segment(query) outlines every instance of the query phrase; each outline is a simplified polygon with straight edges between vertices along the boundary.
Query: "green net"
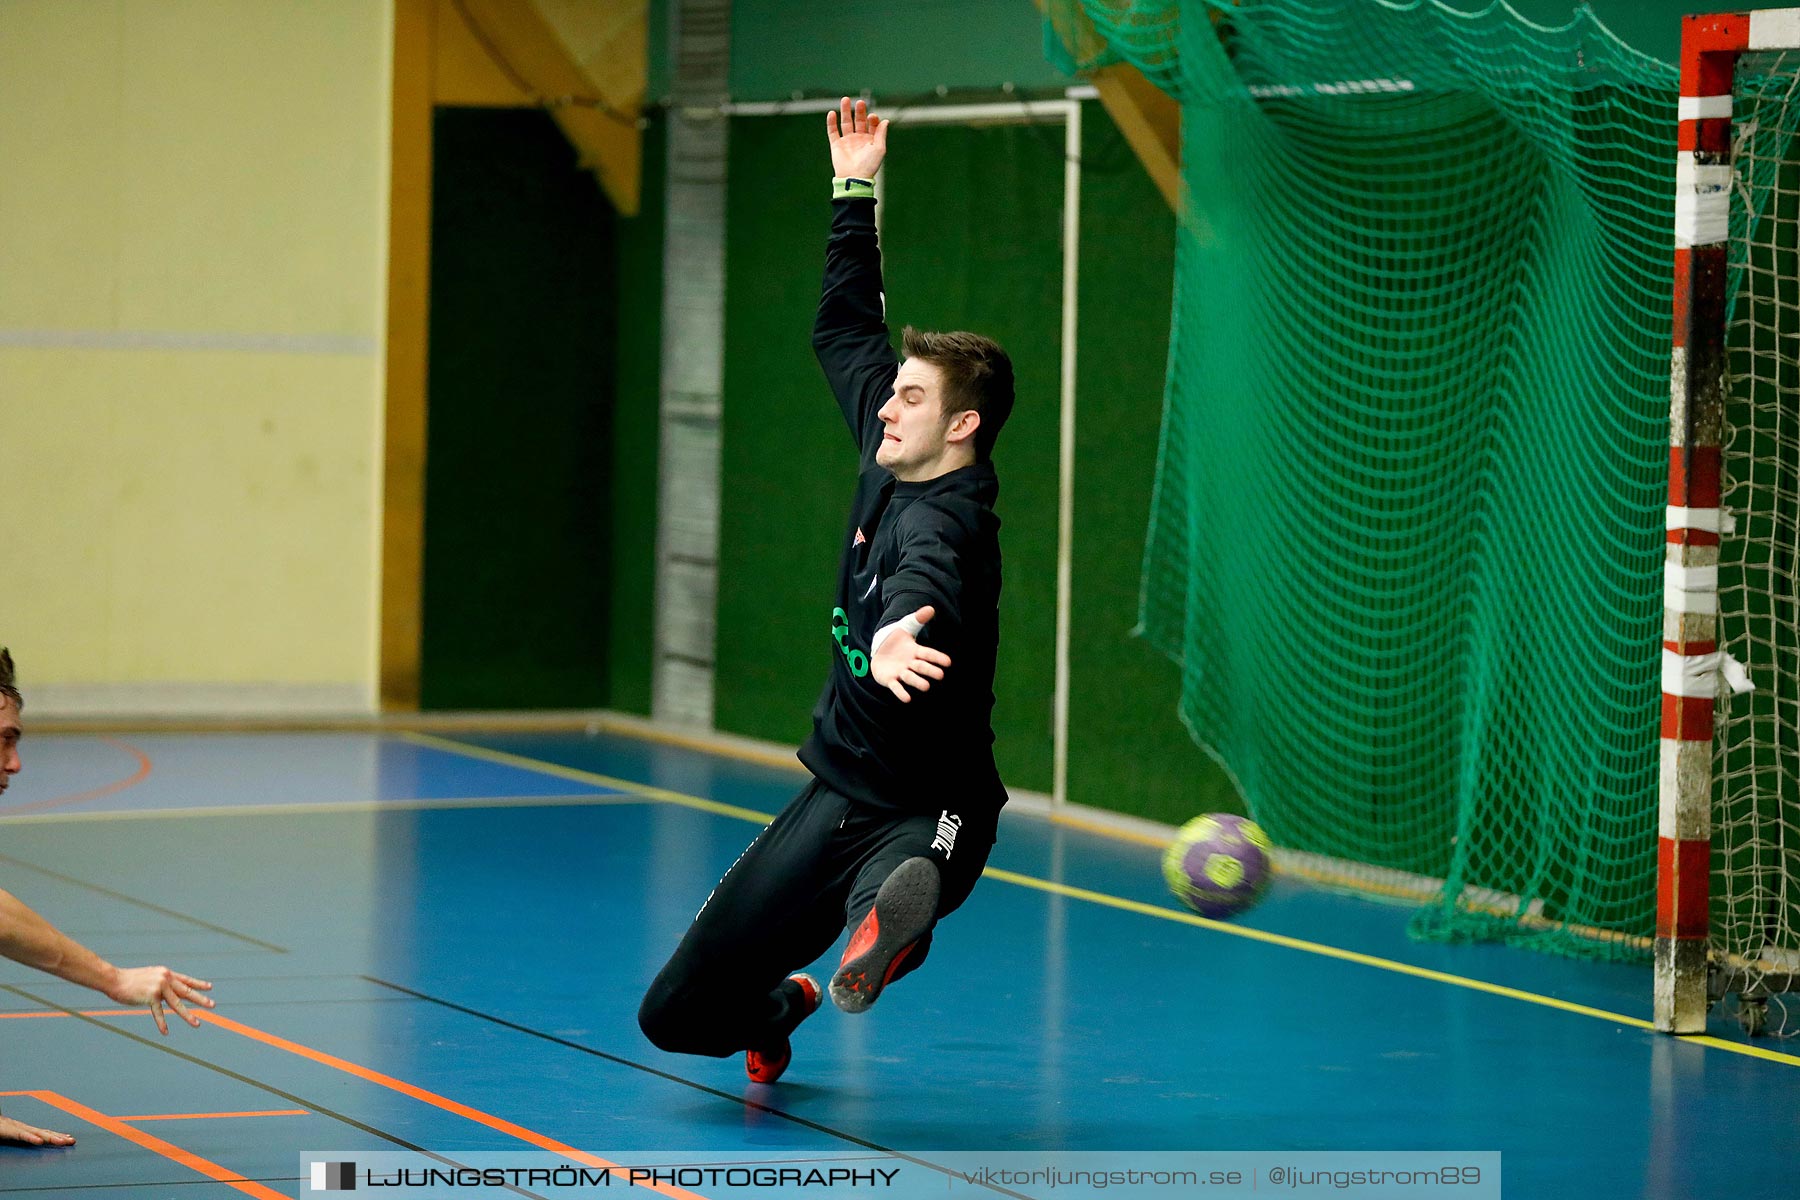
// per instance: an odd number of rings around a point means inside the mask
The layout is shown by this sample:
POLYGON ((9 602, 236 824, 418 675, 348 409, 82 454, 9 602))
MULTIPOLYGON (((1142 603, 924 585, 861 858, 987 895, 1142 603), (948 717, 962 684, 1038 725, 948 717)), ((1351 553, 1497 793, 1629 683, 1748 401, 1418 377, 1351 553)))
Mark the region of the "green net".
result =
POLYGON ((1412 924, 1419 937, 1498 938, 1580 955, 1636 955, 1653 929, 1677 80, 1674 68, 1629 49, 1585 12, 1564 28, 1537 27, 1500 5, 1472 15, 1432 2, 1249 0, 1242 4, 1058 2, 1049 5, 1049 36, 1071 67, 1130 62, 1182 102, 1184 200, 1163 437, 1144 568, 1144 633, 1183 665, 1182 713, 1197 738, 1234 774, 1255 816, 1283 846, 1447 881, 1412 924))
MULTIPOLYGON (((1735 66, 1732 161, 1736 180, 1729 224, 1728 386, 1724 396, 1723 503, 1736 521, 1731 535, 1720 538, 1719 646, 1749 667, 1757 687, 1753 694, 1722 698, 1716 706, 1711 935, 1714 958, 1734 973, 1733 989, 1748 995, 1800 974, 1800 670, 1800 469, 1800 242, 1800 165, 1793 152, 1800 98, 1800 51, 1743 55, 1735 66)), ((1771 1012, 1770 1030, 1791 1035, 1800 1030, 1800 1006, 1790 1002, 1771 1012)))

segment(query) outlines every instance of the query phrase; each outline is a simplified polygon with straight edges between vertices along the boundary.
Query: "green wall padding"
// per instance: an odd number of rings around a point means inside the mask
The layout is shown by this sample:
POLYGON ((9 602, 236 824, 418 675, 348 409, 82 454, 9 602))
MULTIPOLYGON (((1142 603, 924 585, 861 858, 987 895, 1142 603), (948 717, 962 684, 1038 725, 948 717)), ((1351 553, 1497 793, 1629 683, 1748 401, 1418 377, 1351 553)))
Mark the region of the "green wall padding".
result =
POLYGON ((616 262, 613 211, 547 114, 530 110, 441 109, 434 122, 432 273, 420 706, 430 709, 588 707, 607 704, 608 520, 616 262))
POLYGON ((788 0, 733 0, 731 21, 730 88, 734 101, 790 100, 797 91, 806 95, 859 94, 867 90, 885 102, 933 95, 935 89, 998 91, 1005 82, 1027 90, 1059 89, 1075 81, 1045 61, 1037 11, 1027 0, 850 0, 826 10, 788 0))
POLYGON ((616 398, 613 412, 609 499, 611 519, 607 636, 608 706, 617 711, 645 715, 651 712, 654 628, 665 199, 666 121, 654 115, 643 136, 643 174, 639 215, 615 218, 617 255, 616 398))
POLYGON ((1078 319, 1076 480, 1073 549, 1068 800, 1174 824, 1208 811, 1243 811, 1227 774, 1197 747, 1177 714, 1181 671, 1159 650, 1131 633, 1138 620, 1143 543, 1148 522, 1160 429, 1175 250, 1174 216, 1101 105, 1084 104, 1078 319))
POLYGON ((840 538, 856 476, 856 451, 811 350, 810 335, 818 297, 829 216, 830 171, 821 115, 733 119, 730 133, 718 612, 715 664, 715 724, 719 730, 791 744, 803 741, 834 650, 829 631, 840 538))

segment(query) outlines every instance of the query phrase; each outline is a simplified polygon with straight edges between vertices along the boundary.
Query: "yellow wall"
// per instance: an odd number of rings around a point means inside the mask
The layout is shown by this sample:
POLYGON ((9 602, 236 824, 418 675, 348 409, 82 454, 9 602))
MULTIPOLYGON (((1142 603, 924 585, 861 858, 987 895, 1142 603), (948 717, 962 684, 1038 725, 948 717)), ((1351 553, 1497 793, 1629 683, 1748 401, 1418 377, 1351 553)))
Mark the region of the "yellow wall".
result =
POLYGON ((9 0, 0 6, 0 506, 0 643, 12 645, 32 709, 371 708, 375 691, 391 25, 390 0, 9 0))

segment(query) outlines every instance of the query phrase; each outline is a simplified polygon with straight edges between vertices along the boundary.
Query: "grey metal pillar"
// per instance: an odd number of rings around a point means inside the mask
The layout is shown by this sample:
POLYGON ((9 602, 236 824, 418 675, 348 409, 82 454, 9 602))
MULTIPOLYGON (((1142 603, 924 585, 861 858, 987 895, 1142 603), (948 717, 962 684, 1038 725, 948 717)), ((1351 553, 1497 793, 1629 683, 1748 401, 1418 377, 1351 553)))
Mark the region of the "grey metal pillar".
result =
POLYGON ((670 14, 674 101, 668 124, 668 178, 661 363, 658 547, 652 708, 656 720, 704 728, 712 726, 717 584, 722 356, 724 337, 725 219, 728 120, 720 108, 728 97, 731 0, 673 0, 670 14))

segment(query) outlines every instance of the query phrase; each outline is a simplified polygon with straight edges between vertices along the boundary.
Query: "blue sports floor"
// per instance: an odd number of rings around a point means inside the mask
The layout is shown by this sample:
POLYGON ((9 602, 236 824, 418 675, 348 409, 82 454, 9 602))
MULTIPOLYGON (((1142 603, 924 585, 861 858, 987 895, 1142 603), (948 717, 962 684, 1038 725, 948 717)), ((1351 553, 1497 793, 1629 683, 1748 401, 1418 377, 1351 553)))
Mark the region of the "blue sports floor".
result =
MULTIPOLYGON (((1507 1197, 1800 1197, 1800 1046, 1742 1042, 1721 1018, 1714 1039, 1675 1040, 1650 1033, 1648 968, 1572 962, 1515 949, 1412 944, 1403 933, 1409 910, 1281 880, 1259 908, 1228 928, 1190 918, 1163 891, 1155 847, 1021 814, 1008 816, 983 885, 941 928, 928 965, 859 1018, 826 1007, 800 1030, 787 1079, 771 1088, 747 1082, 739 1059, 687 1059, 650 1048, 634 1024, 638 998, 721 873, 803 780, 797 772, 609 734, 28 734, 22 774, 0 802, 0 884, 119 965, 164 963, 214 981, 218 1008, 205 1025, 159 1037, 149 1017, 0 959, 0 1109, 80 1138, 73 1149, 0 1148, 0 1194, 105 1198, 310 1195, 302 1152, 555 1150, 589 1162, 657 1161, 658 1153, 826 1155, 1021 1150, 1500 1151, 1507 1197)), ((1417 1189, 1351 1195, 1455 1194, 1417 1189)))

